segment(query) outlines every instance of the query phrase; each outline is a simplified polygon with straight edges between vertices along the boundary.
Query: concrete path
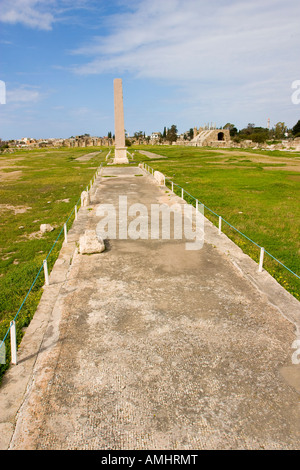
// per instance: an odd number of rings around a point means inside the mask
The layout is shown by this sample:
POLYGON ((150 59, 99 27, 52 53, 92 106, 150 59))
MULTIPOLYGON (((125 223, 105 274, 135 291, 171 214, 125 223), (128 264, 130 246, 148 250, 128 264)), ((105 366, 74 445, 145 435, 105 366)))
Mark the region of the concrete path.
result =
POLYGON ((164 159, 168 157, 164 156, 154 153, 148 151, 144 151, 140 150, 138 152, 143 155, 151 159, 164 159))
POLYGON ((119 195, 127 195, 129 204, 139 202, 145 204, 182 202, 179 198, 154 183, 153 179, 137 168, 122 168, 108 167, 94 185, 91 208, 82 208, 50 277, 51 285, 46 288, 40 305, 19 349, 20 364, 10 369, 0 390, 1 447, 12 449, 151 449, 300 449, 300 366, 292 365, 292 347, 299 324, 299 303, 287 293, 266 273, 258 274, 256 264, 207 221, 205 228, 205 245, 200 251, 185 251, 185 241, 139 240, 108 240, 105 253, 80 256, 75 245, 84 229, 95 229, 99 219, 95 210, 100 203, 113 203, 117 208, 119 195))
POLYGON ((86 162, 90 160, 102 152, 102 151, 98 152, 92 152, 84 155, 75 159, 77 160, 75 161, 86 162))

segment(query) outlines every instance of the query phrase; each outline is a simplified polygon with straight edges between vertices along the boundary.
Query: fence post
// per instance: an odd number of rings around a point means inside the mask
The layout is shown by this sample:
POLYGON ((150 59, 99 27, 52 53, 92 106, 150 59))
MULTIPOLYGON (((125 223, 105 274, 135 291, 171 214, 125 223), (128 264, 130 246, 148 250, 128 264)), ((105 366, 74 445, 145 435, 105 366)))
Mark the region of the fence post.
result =
POLYGON ((259 269, 258 272, 262 272, 263 271, 263 267, 264 257, 265 250, 262 246, 261 248, 260 257, 259 265, 259 269))
POLYGON ((44 266, 44 271, 45 281, 45 285, 48 286, 49 284, 49 278, 48 271, 47 260, 44 260, 43 264, 44 266))
POLYGON ((182 188, 181 194, 181 198, 184 199, 184 189, 182 188))
POLYGON ((64 227, 64 232, 65 242, 67 245, 68 240, 67 242, 67 225, 65 222, 64 227))
POLYGON ((221 235, 222 231, 222 218, 223 217, 219 216, 219 235, 221 235))
POLYGON ((174 194, 174 185, 173 180, 171 184, 172 184, 172 191, 174 194))
POLYGON ((75 218, 76 222, 78 218, 78 212, 77 205, 75 205, 75 218))
POLYGON ((17 351, 16 332, 16 326, 15 321, 11 321, 10 324, 10 331, 11 349, 11 363, 15 365, 17 364, 17 351))

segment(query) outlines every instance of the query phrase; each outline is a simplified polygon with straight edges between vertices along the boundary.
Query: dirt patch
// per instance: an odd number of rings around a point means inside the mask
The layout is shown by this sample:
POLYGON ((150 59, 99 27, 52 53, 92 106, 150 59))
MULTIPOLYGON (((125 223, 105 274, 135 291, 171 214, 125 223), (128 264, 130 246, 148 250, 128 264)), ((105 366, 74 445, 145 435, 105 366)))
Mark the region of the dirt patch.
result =
POLYGON ((263 167, 263 169, 268 171, 275 170, 280 170, 296 172, 300 172, 300 157, 290 157, 292 158, 284 157, 282 158, 278 157, 274 157, 267 155, 250 153, 241 151, 224 151, 210 150, 214 153, 219 153, 219 155, 215 155, 215 158, 218 158, 219 161, 211 162, 217 165, 226 164, 226 168, 234 168, 234 161, 232 165, 228 157, 247 157, 247 160, 241 160, 237 159, 236 162, 237 164, 247 162, 252 163, 275 164, 279 166, 271 167, 263 167), (224 159, 225 155, 227 157, 225 161, 224 159))
POLYGON ((23 236, 26 238, 31 239, 29 240, 35 239, 39 239, 43 237, 43 233, 40 231, 36 232, 32 232, 31 234, 23 236))
POLYGON ((15 168, 12 164, 13 162, 13 164, 17 162, 25 160, 24 159, 24 157, 20 157, 16 158, 10 157, 11 158, 6 158, 0 159, 0 168, 15 168))
POLYGON ((2 211, 9 210, 14 211, 15 216, 17 214, 19 214, 25 213, 33 208, 26 206, 14 206, 6 204, 0 204, 0 212, 2 211))
POLYGON ((287 179, 294 181, 299 181, 300 183, 300 175, 292 175, 287 177, 289 178, 287 179))
MULTIPOLYGON (((273 157, 269 155, 262 153, 263 154, 258 153, 254 153, 246 151, 242 151, 237 150, 233 151, 221 149, 219 150, 210 150, 210 152, 217 153, 221 155, 238 156, 244 156, 248 158, 255 157, 253 158, 262 157, 264 160, 268 158, 271 159, 275 161, 279 159, 281 157, 273 157)), ((291 158, 285 157, 283 157, 283 159, 289 160, 296 158, 300 160, 299 157, 296 157, 292 156, 291 158)))
POLYGON ((271 171, 274 170, 279 171, 277 170, 283 171, 300 172, 300 164, 296 165, 289 165, 285 166, 271 167, 263 167, 264 171, 265 170, 271 171))
POLYGON ((97 155, 101 153, 102 152, 94 152, 92 153, 86 154, 80 157, 76 158, 76 161, 82 162, 86 162, 88 161, 97 155))
POLYGON ((21 176, 22 175, 22 171, 20 170, 17 171, 7 172, 0 171, 0 180, 1 182, 12 181, 18 180, 21 176))

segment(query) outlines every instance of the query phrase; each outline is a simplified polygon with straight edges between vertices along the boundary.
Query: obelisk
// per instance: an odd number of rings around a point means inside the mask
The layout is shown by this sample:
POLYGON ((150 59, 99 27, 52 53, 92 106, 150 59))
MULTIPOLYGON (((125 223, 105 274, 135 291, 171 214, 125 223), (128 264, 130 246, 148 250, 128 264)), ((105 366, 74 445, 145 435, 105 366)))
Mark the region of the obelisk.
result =
POLYGON ((123 98, 122 83, 122 79, 114 79, 114 102, 115 124, 115 154, 114 163, 117 164, 129 163, 127 156, 127 149, 125 145, 125 136, 124 117, 123 98))

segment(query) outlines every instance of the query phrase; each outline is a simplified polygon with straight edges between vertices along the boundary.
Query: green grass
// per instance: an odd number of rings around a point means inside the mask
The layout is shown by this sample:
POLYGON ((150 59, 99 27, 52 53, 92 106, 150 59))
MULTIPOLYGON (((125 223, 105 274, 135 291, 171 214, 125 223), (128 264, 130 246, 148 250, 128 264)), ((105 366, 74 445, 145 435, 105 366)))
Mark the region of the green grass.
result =
MULTIPOLYGON (((299 258, 300 248, 299 236, 300 222, 300 153, 257 151, 241 149, 239 156, 237 149, 229 149, 224 152, 220 149, 196 148, 186 147, 149 146, 142 149, 168 157, 167 159, 149 159, 142 155, 134 158, 143 160, 156 170, 160 171, 183 188, 207 207, 220 216, 280 261, 295 273, 300 275, 300 262, 299 258), (298 172, 272 168, 277 167, 285 168, 289 164, 298 163, 298 172), (262 153, 268 160, 272 158, 273 162, 265 162, 263 157, 256 161, 262 153), (245 151, 250 156, 245 158, 245 151), (280 162, 280 158, 285 160, 285 163, 280 162)), ((264 266, 290 293, 300 300, 300 281, 266 254, 264 266)), ((223 222, 223 231, 250 256, 258 263, 260 249, 223 222)), ((205 208, 205 216, 218 226, 218 217, 205 208)), ((192 198, 189 202, 195 204, 192 198)), ((176 192, 181 195, 180 189, 176 192)))
MULTIPOLYGON (((96 148, 92 148, 23 150, 10 154, 0 155, 0 174, 2 178, 0 190, 0 343, 4 337, 11 321, 15 316, 40 269, 44 260, 61 232, 63 225, 73 210, 80 197, 81 192, 85 190, 100 163, 105 161, 105 157, 108 152, 107 148, 96 148), (54 227, 54 231, 44 234, 40 239, 36 236, 41 224, 49 223, 54 227), (102 152, 86 162, 75 161, 80 156, 100 150, 102 152), (27 210, 16 214, 11 208, 5 209, 5 205, 27 210), (17 171, 21 171, 17 179, 9 178, 17 171)), ((25 328, 28 326, 40 300, 44 279, 43 269, 17 318, 18 343, 20 342, 25 328)), ((63 233, 48 259, 48 265, 50 272, 59 253, 63 239, 63 233)), ((10 361, 9 337, 6 342, 7 364, 0 366, 0 380, 10 361)), ((74 216, 69 219, 68 228, 73 224, 74 216)))

